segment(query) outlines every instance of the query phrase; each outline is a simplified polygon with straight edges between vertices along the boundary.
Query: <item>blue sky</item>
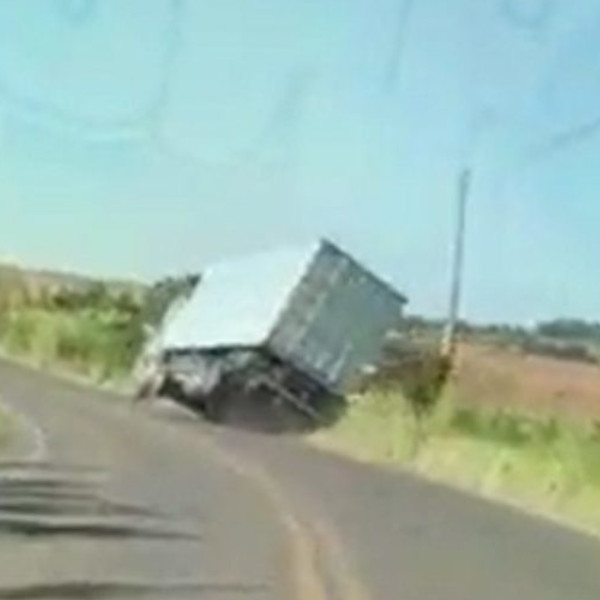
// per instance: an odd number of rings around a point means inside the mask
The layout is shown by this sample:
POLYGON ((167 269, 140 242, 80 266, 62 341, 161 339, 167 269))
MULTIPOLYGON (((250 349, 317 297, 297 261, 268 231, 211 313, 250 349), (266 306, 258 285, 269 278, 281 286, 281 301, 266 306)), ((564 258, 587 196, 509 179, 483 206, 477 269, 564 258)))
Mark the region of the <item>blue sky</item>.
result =
POLYGON ((600 319, 600 279, 598 273, 600 206, 600 135, 593 126, 600 115, 600 0, 414 0, 405 6, 402 0, 118 0, 3 0, 0 4, 0 254, 37 266, 72 268, 99 274, 152 276, 192 269, 227 256, 329 235, 385 275, 410 296, 412 310, 438 315, 445 307, 456 182, 460 168, 469 163, 475 171, 469 217, 464 312, 473 320, 527 320, 564 315, 600 319))

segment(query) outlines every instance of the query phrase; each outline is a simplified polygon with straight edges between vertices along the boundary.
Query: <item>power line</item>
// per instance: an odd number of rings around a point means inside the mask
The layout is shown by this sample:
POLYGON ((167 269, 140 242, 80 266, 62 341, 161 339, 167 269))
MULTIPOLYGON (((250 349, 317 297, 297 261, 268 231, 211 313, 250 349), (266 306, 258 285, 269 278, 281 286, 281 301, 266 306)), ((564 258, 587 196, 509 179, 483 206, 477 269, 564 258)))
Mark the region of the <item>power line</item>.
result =
POLYGON ((243 164, 250 162, 255 159, 263 148, 274 141, 278 141, 286 146, 285 151, 290 151, 297 128, 303 112, 306 100, 308 96, 314 75, 308 68, 298 68, 291 73, 280 100, 276 103, 273 110, 255 140, 242 155, 238 162, 243 164))
POLYGON ((557 0, 501 0, 500 7, 500 12, 509 23, 519 28, 531 30, 542 30, 548 23, 555 11, 557 0))
POLYGON ((161 75, 154 101, 148 111, 148 121, 155 125, 163 123, 170 103, 173 81, 178 57, 183 44, 183 25, 185 14, 185 0, 170 0, 171 8, 169 17, 166 22, 164 47, 162 63, 160 70, 161 75))
MULTIPOLYGON (((275 106, 256 139, 242 155, 214 164, 175 146, 165 138, 163 129, 171 102, 178 59, 184 42, 184 26, 188 0, 168 0, 169 9, 165 19, 163 45, 159 67, 159 77, 155 92, 145 107, 132 116, 118 119, 104 119, 100 117, 79 116, 72 111, 16 90, 0 76, 0 104, 10 112, 15 113, 33 123, 95 142, 144 142, 152 146, 156 151, 170 160, 188 166, 202 164, 207 167, 237 169, 254 160, 263 147, 272 141, 283 137, 283 143, 291 144, 290 136, 300 117, 313 75, 305 68, 295 70, 290 77, 281 99, 275 106)), ((59 17, 68 20, 72 27, 79 29, 89 25, 89 21, 97 16, 99 5, 98 0, 55 0, 55 6, 59 17)))
POLYGON ((58 12, 66 19, 75 25, 80 25, 93 17, 98 8, 98 0, 55 0, 58 12))
POLYGON ((600 131, 600 115, 584 124, 564 130, 554 135, 546 142, 533 149, 529 161, 535 163, 548 158, 553 155, 569 149, 574 146, 581 144, 597 135, 600 131))
MULTIPOLYGON (((96 141, 134 141, 151 135, 155 135, 166 112, 172 83, 174 67, 181 44, 184 13, 184 0, 168 0, 169 13, 166 19, 163 55, 156 94, 149 101, 146 109, 138 112, 135 116, 116 119, 106 119, 98 117, 78 116, 71 111, 23 92, 17 91, 5 80, 0 77, 0 102, 8 110, 37 123, 96 141)), ((98 7, 98 0, 60 0, 56 5, 59 16, 69 21, 74 28, 81 28, 91 19, 95 18, 98 7)))
POLYGON ((385 75, 384 81, 384 85, 387 92, 391 92, 397 84, 399 77, 401 64, 404 56, 407 34, 413 12, 416 4, 416 0, 402 0, 400 5, 396 29, 385 75))

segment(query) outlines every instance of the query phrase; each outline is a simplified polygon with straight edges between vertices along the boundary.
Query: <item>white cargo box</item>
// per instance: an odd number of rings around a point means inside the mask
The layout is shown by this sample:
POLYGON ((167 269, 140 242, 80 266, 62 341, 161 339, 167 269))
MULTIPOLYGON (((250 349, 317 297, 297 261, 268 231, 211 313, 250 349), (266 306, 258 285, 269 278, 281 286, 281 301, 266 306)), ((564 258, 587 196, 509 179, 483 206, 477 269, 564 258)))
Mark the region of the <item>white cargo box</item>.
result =
POLYGON ((188 301, 165 323, 158 344, 166 350, 209 350, 233 348, 263 348, 330 389, 340 390, 357 369, 376 360, 387 332, 399 326, 405 301, 404 297, 330 242, 322 241, 304 248, 268 253, 217 264, 205 270, 200 283, 188 301))

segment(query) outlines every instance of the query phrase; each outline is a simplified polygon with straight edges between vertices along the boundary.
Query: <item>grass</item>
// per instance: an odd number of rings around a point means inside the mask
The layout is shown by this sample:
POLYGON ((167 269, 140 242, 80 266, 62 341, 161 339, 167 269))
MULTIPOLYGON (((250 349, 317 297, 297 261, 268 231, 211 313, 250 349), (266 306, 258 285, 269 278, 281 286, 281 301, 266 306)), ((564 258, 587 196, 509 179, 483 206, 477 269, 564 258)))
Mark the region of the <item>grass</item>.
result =
POLYGON ((24 359, 40 368, 62 370, 83 376, 96 382, 103 382, 124 377, 128 372, 139 348, 140 334, 131 323, 108 311, 95 311, 49 310, 28 308, 12 311, 4 316, 0 325, 0 343, 7 354, 17 358, 24 359))
POLYGON ((398 394, 374 391, 353 399, 347 414, 330 430, 315 435, 315 442, 360 460, 402 466, 424 476, 490 496, 506 499, 536 511, 560 516, 600 533, 600 427, 599 423, 578 424, 555 418, 539 418, 514 410, 483 410, 479 408, 460 407, 448 399, 443 400, 426 424, 422 443, 415 449, 415 426, 403 400, 398 394))

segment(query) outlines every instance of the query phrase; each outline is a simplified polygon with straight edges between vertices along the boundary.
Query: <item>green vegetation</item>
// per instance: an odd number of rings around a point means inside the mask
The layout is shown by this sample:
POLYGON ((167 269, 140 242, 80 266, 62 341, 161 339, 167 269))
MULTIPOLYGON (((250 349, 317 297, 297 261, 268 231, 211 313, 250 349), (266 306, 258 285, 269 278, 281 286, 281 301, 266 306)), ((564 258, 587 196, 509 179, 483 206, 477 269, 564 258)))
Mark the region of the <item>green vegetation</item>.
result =
POLYGON ((514 411, 501 410, 489 411, 461 406, 448 395, 443 397, 421 426, 424 432, 417 432, 410 404, 398 391, 388 389, 373 389, 354 398, 346 415, 331 430, 314 435, 317 443, 364 461, 382 463, 403 467, 430 478, 475 491, 482 494, 506 499, 536 511, 561 516, 600 533, 600 424, 576 424, 554 418, 542 419, 514 411), (420 440, 416 452, 414 441, 416 434, 420 440))
MULTIPOLYGON (((377 370, 362 382, 358 392, 351 399, 347 413, 331 429, 314 434, 314 442, 364 461, 382 463, 408 469, 421 475, 490 496, 507 500, 536 511, 560 516, 600 533, 600 421, 568 420, 564 413, 549 416, 540 409, 531 415, 522 408, 507 409, 508 401, 498 405, 486 404, 487 397, 475 404, 467 404, 461 396, 460 370, 449 372, 448 365, 437 354, 430 338, 423 344, 422 328, 416 336, 408 335, 389 340, 377 370)), ((482 370, 475 375, 485 378, 491 375, 482 370)), ((561 367, 569 373, 570 365, 555 364, 561 367)), ((503 372, 502 376, 509 379, 514 374, 503 372)), ((535 378, 535 374, 526 371, 525 376, 535 378)))
POLYGON ((143 339, 143 332, 139 321, 128 314, 117 311, 46 309, 30 307, 12 310, 4 315, 0 323, 0 341, 5 352, 15 357, 28 359, 43 368, 54 367, 65 368, 101 381, 121 376, 128 371, 136 357, 143 339))
POLYGON ((36 288, 34 294, 13 271, 10 282, 0 280, 0 346, 7 355, 33 362, 38 367, 70 371, 98 382, 114 381, 124 378, 130 371, 143 346, 148 328, 153 328, 160 322, 174 298, 192 290, 199 278, 191 276, 166 279, 137 294, 121 288, 112 288, 100 282, 92 282, 77 287, 48 285, 36 288))
POLYGON ((376 412, 394 420, 399 417, 404 421, 408 416, 412 423, 412 430, 407 437, 411 442, 412 454, 417 453, 428 435, 427 423, 437 408, 443 393, 450 371, 450 360, 440 355, 436 347, 411 342, 407 343, 407 338, 399 337, 390 339, 385 348, 376 371, 362 382, 367 388, 379 390, 376 412), (404 400, 402 404, 397 401, 398 392, 404 400))

